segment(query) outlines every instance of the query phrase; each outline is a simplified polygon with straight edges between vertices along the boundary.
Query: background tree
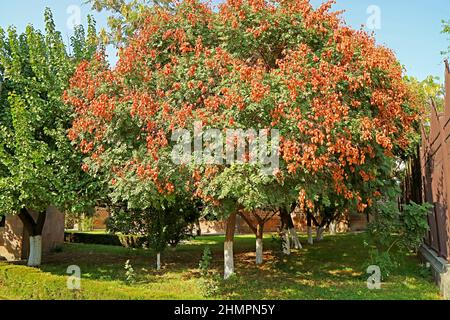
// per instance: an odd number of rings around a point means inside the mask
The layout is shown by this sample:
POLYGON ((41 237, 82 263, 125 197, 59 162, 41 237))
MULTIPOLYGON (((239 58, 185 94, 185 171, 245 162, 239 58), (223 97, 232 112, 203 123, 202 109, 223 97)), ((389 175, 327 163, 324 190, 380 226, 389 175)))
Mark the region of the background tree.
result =
POLYGON ((199 217, 200 213, 199 206, 188 199, 177 199, 176 202, 167 204, 159 208, 153 208, 145 210, 130 210, 124 205, 120 207, 116 207, 111 211, 111 216, 108 220, 107 226, 109 231, 132 235, 139 235, 144 237, 146 246, 154 250, 157 254, 156 263, 157 270, 160 270, 161 264, 161 255, 168 245, 175 247, 182 241, 192 237, 193 228, 192 227, 199 217))
MULTIPOLYGON (((442 21, 443 25, 442 33, 446 35, 450 35, 450 20, 448 21, 444 21, 446 20, 442 21)), ((442 53, 443 55, 448 57, 448 56, 450 53, 450 44, 449 47, 445 49, 442 53)))
POLYGON ((104 11, 108 12, 110 15, 108 18, 108 24, 109 30, 101 29, 100 32, 100 37, 105 44, 113 44, 120 47, 126 44, 128 40, 134 36, 135 32, 139 30, 144 22, 146 15, 150 12, 149 8, 153 6, 163 6, 167 8, 173 8, 173 1, 167 0, 134 0, 130 1, 122 0, 87 0, 86 2, 91 4, 93 9, 99 12, 104 11))
MULTIPOLYGON (((0 29, 0 204, 3 213, 17 214, 23 223, 30 237, 30 255, 28 261, 28 266, 39 266, 41 262, 41 236, 45 221, 47 208, 52 205, 64 211, 80 212, 92 204, 92 192, 96 189, 96 185, 91 178, 82 171, 80 166, 81 154, 74 151, 66 134, 71 122, 71 110, 62 101, 62 95, 67 86, 77 63, 82 59, 90 59, 90 53, 95 51, 95 44, 87 42, 81 37, 82 29, 78 29, 78 37, 73 39, 74 55, 68 55, 60 34, 56 29, 50 9, 45 10, 45 35, 28 25, 24 34, 18 35, 14 27, 10 27, 7 31, 0 29)), ((90 25, 90 32, 94 32, 94 26, 90 25)))
POLYGON ((419 103, 424 106, 428 107, 427 109, 427 113, 431 112, 430 111, 429 107, 431 103, 431 100, 433 100, 436 106, 439 111, 444 111, 444 98, 445 92, 444 87, 441 82, 439 77, 428 76, 425 80, 421 81, 413 77, 404 77, 408 84, 415 93, 419 103))

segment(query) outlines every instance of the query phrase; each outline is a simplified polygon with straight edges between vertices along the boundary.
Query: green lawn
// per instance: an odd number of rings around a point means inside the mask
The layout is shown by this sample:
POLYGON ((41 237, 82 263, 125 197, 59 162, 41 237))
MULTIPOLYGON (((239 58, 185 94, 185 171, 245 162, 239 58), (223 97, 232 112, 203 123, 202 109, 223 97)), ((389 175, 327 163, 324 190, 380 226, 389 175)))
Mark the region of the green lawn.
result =
MULTIPOLYGON (((210 246, 214 256, 213 269, 218 273, 222 273, 223 256, 222 249, 223 237, 216 236, 198 238, 175 249, 169 249, 163 256, 163 269, 159 272, 154 269, 155 259, 154 254, 148 250, 96 245, 66 244, 61 252, 52 254, 45 262, 41 269, 34 269, 23 266, 0 264, 0 296, 9 299, 205 299, 201 286, 198 264, 205 246, 210 246), (75 292, 69 291, 66 287, 67 276, 65 271, 69 265, 79 265, 82 272, 82 290, 75 292), (136 283, 130 285, 125 282, 125 274, 124 263, 129 258, 136 273, 136 283)), ((365 234, 346 234, 334 236, 326 236, 324 241, 313 246, 307 245, 304 235, 301 239, 305 249, 297 251, 287 258, 281 257, 272 250, 275 246, 269 234, 265 239, 265 263, 258 268, 254 263, 254 236, 237 236, 235 247, 236 277, 220 284, 220 290, 211 298, 216 299, 440 299, 438 289, 431 281, 431 276, 424 271, 416 257, 406 256, 398 271, 386 282, 382 284, 381 290, 368 290, 363 266, 367 256, 367 249, 363 246, 365 234)))

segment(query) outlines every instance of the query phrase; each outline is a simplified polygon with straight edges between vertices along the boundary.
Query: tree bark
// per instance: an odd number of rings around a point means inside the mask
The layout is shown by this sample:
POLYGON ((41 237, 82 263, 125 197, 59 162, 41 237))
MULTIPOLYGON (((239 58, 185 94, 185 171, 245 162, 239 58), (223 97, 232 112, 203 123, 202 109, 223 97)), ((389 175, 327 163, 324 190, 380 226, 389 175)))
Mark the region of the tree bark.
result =
POLYGON ((197 228, 196 232, 197 236, 201 236, 201 227, 199 219, 197 219, 196 222, 196 228, 197 228))
POLYGON ((256 237, 256 251, 255 249, 256 257, 256 265, 262 264, 264 259, 263 252, 263 243, 264 227, 266 222, 272 218, 275 213, 267 214, 263 219, 257 214, 255 212, 254 217, 257 221, 256 228, 252 223, 252 222, 244 213, 240 212, 239 215, 246 222, 249 227, 254 233, 256 237))
POLYGON ((42 236, 40 235, 38 236, 30 236, 29 239, 29 243, 30 251, 28 260, 27 265, 31 267, 38 267, 41 265, 42 259, 42 236))
POLYGON ((334 221, 330 222, 329 227, 329 231, 330 235, 336 235, 336 223, 337 222, 334 221))
POLYGON ((263 223, 259 223, 257 227, 256 238, 256 264, 258 265, 263 263, 263 239, 264 229, 264 225, 263 223))
POLYGON ((313 222, 316 227, 316 241, 322 241, 323 239, 323 233, 327 224, 329 220, 325 219, 327 218, 322 218, 322 220, 320 224, 314 216, 315 215, 310 214, 310 218, 311 218, 313 222))
POLYGON ((161 268, 161 253, 157 253, 157 260, 156 264, 158 272, 161 268))
POLYGON ((287 255, 290 255, 290 241, 287 214, 287 210, 284 208, 280 208, 279 212, 281 220, 281 229, 282 249, 283 253, 287 255))
POLYGON ((323 226, 319 226, 318 228, 317 226, 316 235, 316 241, 322 241, 323 239, 324 228, 323 226))
POLYGON ((308 210, 307 215, 307 226, 308 240, 308 244, 313 245, 314 241, 313 243, 312 228, 312 223, 311 214, 308 210))
POLYGON ((302 249, 302 247, 301 243, 299 239, 295 228, 291 228, 290 227, 289 232, 294 244, 294 248, 297 249, 302 249))
POLYGON ((283 253, 287 255, 290 255, 290 238, 286 229, 283 229, 281 235, 282 233, 282 238, 283 244, 282 242, 283 253))
POLYGON ((228 279, 230 276, 234 274, 234 259, 233 246, 234 238, 236 223, 236 213, 232 213, 229 217, 226 224, 226 234, 224 244, 224 280, 228 279))
POLYGON ((288 211, 286 217, 288 230, 293 242, 295 250, 296 249, 302 249, 302 246, 297 234, 294 223, 293 222, 291 214, 288 211))
POLYGON ((27 209, 22 208, 18 216, 22 222, 29 235, 30 248, 29 249, 29 256, 28 260, 27 265, 31 267, 39 267, 42 262, 42 234, 46 219, 46 212, 44 211, 39 213, 36 222, 27 209))
MULTIPOLYGON (((290 212, 286 209, 281 208, 283 209, 280 209, 280 214, 282 222, 282 232, 286 234, 287 239, 292 238, 292 242, 293 244, 295 249, 301 249, 302 247, 296 231, 295 228, 290 212)), ((291 254, 289 249, 289 253, 287 253, 287 250, 284 250, 286 254, 291 254)), ((289 246, 290 248, 290 241, 288 241, 289 246)))

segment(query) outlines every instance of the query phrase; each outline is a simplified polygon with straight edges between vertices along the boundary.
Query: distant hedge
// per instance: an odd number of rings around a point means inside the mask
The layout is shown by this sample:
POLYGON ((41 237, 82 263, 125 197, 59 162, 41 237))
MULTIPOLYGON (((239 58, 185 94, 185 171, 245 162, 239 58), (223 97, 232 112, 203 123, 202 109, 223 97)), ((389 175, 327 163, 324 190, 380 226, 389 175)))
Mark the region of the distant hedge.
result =
POLYGON ((110 234, 97 234, 74 232, 65 232, 65 242, 72 243, 97 244, 101 245, 122 246, 128 248, 141 248, 146 247, 146 239, 141 236, 132 235, 110 234))

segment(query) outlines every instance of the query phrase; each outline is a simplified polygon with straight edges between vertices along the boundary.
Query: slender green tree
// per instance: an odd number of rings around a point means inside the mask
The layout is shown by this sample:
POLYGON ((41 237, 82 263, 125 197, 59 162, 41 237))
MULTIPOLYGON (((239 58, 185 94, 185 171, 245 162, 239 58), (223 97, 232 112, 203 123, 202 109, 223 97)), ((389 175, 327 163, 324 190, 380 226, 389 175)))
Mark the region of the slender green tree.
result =
POLYGON ((51 11, 45 9, 45 34, 29 25, 24 33, 19 35, 13 26, 6 30, 0 29, 0 204, 3 213, 17 214, 23 223, 30 237, 30 251, 28 266, 37 266, 41 265, 42 245, 42 233, 46 218, 46 212, 49 206, 55 206, 63 211, 80 212, 91 204, 93 192, 97 187, 95 181, 82 171, 80 154, 73 149, 67 135, 67 130, 71 122, 71 110, 62 103, 62 96, 77 63, 84 59, 90 59, 96 48, 93 39, 95 35, 94 21, 90 20, 89 34, 86 41, 83 29, 79 26, 72 40, 73 54, 68 54, 60 33, 56 30, 51 11))

